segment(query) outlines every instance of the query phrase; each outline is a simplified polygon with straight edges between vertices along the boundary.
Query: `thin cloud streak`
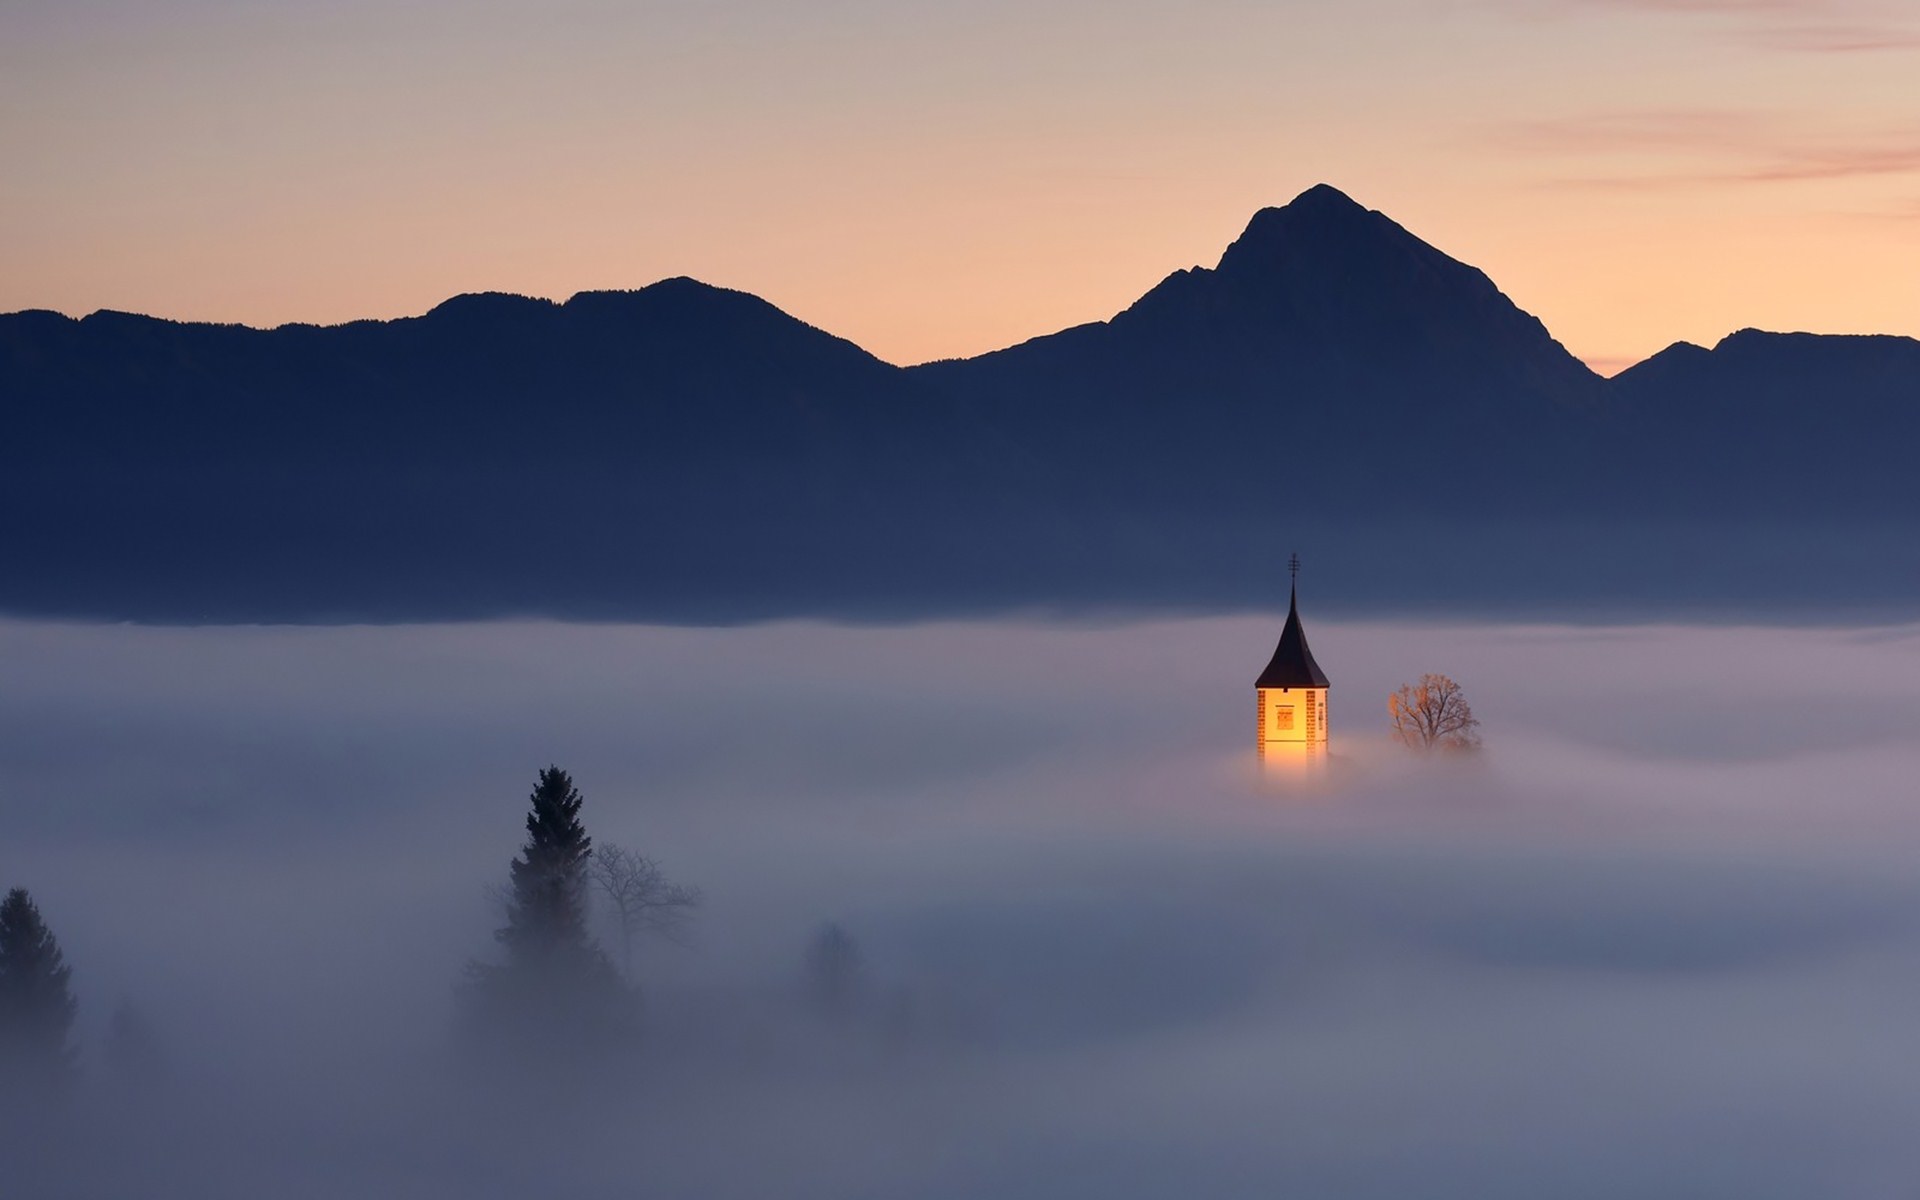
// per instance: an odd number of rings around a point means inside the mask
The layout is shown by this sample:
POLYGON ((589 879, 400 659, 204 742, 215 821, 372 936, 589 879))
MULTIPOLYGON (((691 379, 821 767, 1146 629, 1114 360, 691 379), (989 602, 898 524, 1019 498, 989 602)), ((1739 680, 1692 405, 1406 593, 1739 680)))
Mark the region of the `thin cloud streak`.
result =
POLYGON ((1870 223, 1904 225, 1920 222, 1920 197, 1906 197, 1880 209, 1855 211, 1844 213, 1847 218, 1870 223))
POLYGON ((1604 175, 1566 176, 1546 181, 1546 186, 1557 189, 1585 190, 1662 191, 1702 187, 1833 181, 1920 173, 1920 144, 1908 147, 1828 153, 1812 152, 1749 169, 1712 172, 1608 176, 1604 175))
POLYGON ((1498 141, 1511 148, 1529 152, 1635 153, 1650 150, 1694 152, 1734 148, 1744 150, 1779 135, 1780 120, 1770 113, 1725 109, 1667 109, 1617 112, 1534 120, 1511 124, 1498 131, 1498 141))
POLYGON ((1874 149, 1870 148, 1844 149, 1832 152, 1800 151, 1788 159, 1772 165, 1726 177, 1731 182, 1781 182, 1834 179, 1878 175, 1901 174, 1920 171, 1920 140, 1908 145, 1874 149))
POLYGON ((1811 54, 1855 54, 1920 50, 1920 28, 1908 15, 1886 5, 1837 3, 1830 0, 1558 0, 1563 7, 1624 15, 1668 16, 1714 20, 1738 25, 1726 35, 1743 44, 1766 50, 1811 54))
POLYGON ((1713 110, 1672 110, 1605 114, 1527 122, 1501 131, 1497 140, 1519 153, 1621 159, 1623 170, 1566 175, 1550 181, 1553 187, 1585 189, 1654 191, 1680 188, 1844 180, 1920 173, 1920 131, 1908 130, 1880 134, 1834 133, 1819 135, 1789 128, 1786 122, 1771 114, 1713 110), (1658 164, 1669 158, 1689 164, 1669 170, 1658 164), (1697 166, 1702 159, 1717 159, 1725 165, 1697 166))
POLYGON ((1688 14, 1723 15, 1755 15, 1805 17, 1833 13, 1834 5, 1818 0, 1571 0, 1571 4, 1582 8, 1688 14))
POLYGON ((1750 35, 1751 40, 1769 48, 1805 53, 1856 54, 1920 49, 1920 29, 1905 27, 1857 27, 1837 26, 1787 28, 1757 31, 1750 35))

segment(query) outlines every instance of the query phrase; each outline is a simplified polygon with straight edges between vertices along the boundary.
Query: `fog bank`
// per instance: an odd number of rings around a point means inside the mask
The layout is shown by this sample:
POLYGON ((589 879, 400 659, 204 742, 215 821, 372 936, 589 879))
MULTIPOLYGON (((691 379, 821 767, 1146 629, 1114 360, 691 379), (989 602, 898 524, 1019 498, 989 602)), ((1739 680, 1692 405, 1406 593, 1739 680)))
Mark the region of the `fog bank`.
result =
POLYGON ((866 629, 791 623, 729 630, 542 624, 202 630, 0 622, 0 886, 30 887, 76 970, 87 1081, 71 1112, 7 1153, 21 1195, 846 1196, 1898 1196, 1920 1191, 1920 1071, 1920 879, 1911 850, 1920 831, 1920 631, 1695 627, 1612 629, 1328 623, 1309 621, 1315 654, 1333 677, 1331 783, 1278 793, 1251 782, 1252 682, 1279 629, 1269 620, 1217 620, 1090 626, 973 623, 866 629), (645 852, 707 895, 690 945, 644 944, 635 967, 648 1004, 646 1047, 534 1112, 460 1060, 448 1035, 452 983, 498 921, 485 889, 504 880, 536 769, 553 762, 575 775, 591 834, 645 852), (1384 740, 1386 693, 1426 670, 1458 678, 1483 722, 1488 751, 1470 763, 1415 764, 1384 740), (866 972, 855 1011, 826 1022, 798 994, 806 940, 831 920, 855 937, 866 972), (123 995, 149 1017, 167 1057, 166 1081, 136 1090, 115 1082, 99 1051, 108 1014, 123 995))

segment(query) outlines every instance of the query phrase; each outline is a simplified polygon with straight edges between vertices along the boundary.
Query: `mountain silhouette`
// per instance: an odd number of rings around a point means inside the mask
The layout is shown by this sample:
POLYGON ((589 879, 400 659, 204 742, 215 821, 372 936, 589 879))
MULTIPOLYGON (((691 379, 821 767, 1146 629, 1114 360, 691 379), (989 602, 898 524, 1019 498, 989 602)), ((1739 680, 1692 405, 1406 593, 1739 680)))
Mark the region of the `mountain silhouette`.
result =
POLYGON ((973 359, 930 368, 960 377, 987 374, 1027 381, 1038 371, 1098 370, 1103 361, 1116 378, 1128 375, 1127 367, 1154 360, 1217 374, 1312 368, 1350 373, 1371 368, 1425 379, 1438 371, 1480 384, 1547 395, 1578 395, 1598 378, 1554 340, 1540 321, 1513 305, 1482 272, 1451 259, 1377 212, 1365 209, 1332 187, 1320 184, 1283 208, 1262 209, 1214 267, 1176 271, 1118 316, 973 359))
POLYGON ((1325 185, 1256 215, 1213 267, 1176 271, 1116 316, 977 357, 899 369, 752 296, 683 279, 556 302, 496 294, 459 296, 417 318, 258 330, 102 312, 78 320, 37 310, 0 317, 0 562, 0 611, 169 621, 442 619, 514 614, 719 621, 790 615, 893 617, 1047 606, 1206 609, 1272 604, 1286 551, 1312 555, 1318 596, 1353 609, 1549 613, 1831 610, 1910 614, 1920 576, 1910 544, 1920 501, 1906 460, 1920 430, 1920 341, 1738 332, 1711 349, 1679 344, 1609 381, 1594 375, 1486 277, 1325 185))
POLYGON ((1753 515, 1786 520, 1810 518, 1906 525, 1920 517, 1920 486, 1914 482, 1913 447, 1920 438, 1920 341, 1898 337, 1766 333, 1752 329, 1735 332, 1710 349, 1679 343, 1615 377, 1609 389, 1612 424, 1645 444, 1646 474, 1665 482, 1649 492, 1665 505, 1721 516, 1753 515), (1688 473, 1699 471, 1723 486, 1703 492, 1688 473))
POLYGON ((1153 509, 1181 499, 1262 512, 1271 504, 1277 474, 1303 491, 1288 504, 1294 516, 1403 511, 1397 482, 1446 462, 1479 503, 1524 490, 1538 502, 1560 476, 1548 467, 1602 382, 1479 272, 1440 253, 1386 218, 1323 184, 1283 208, 1262 209, 1214 267, 1176 271, 1111 321, 1085 325, 970 360, 929 364, 915 372, 1040 440, 1050 461, 1099 459, 1112 501, 1133 498, 1153 509))
POLYGON ((838 526, 853 543, 871 543, 910 527, 914 496, 951 494, 945 477, 966 455, 929 460, 919 449, 949 433, 951 414, 897 369, 746 294, 676 278, 633 293, 583 293, 562 304, 502 295, 460 296, 415 319, 261 331, 101 313, 76 321, 40 312, 0 318, 0 478, 9 518, 0 535, 13 560, 37 565, 0 583, 0 604, 16 610, 215 620, 561 611, 571 615, 618 614, 632 603, 694 613, 725 610, 724 595, 800 597, 822 584, 816 535, 838 526))

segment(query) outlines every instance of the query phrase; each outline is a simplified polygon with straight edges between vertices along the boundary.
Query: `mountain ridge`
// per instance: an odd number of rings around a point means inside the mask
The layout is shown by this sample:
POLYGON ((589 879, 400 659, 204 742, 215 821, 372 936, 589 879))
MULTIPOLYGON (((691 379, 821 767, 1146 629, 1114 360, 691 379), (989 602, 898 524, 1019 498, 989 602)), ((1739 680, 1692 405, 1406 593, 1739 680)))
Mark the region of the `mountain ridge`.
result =
POLYGON ((1710 349, 1680 342, 1608 380, 1593 373, 1487 276, 1329 186, 1255 213, 1213 266, 1174 270, 1118 314, 973 357, 899 367, 750 293, 676 276, 638 289, 582 291, 562 301, 487 291, 452 297, 419 316, 262 329, 101 311, 78 318, 36 309, 0 317, 0 555, 30 568, 0 575, 0 611, 166 620, 430 619, 524 613, 707 621, 800 615, 907 615, 1045 606, 1216 609, 1270 600, 1277 556, 1257 547, 1323 548, 1339 603, 1395 605, 1402 573, 1424 579, 1424 607, 1744 604, 1803 593, 1849 603, 1910 603, 1920 585, 1904 540, 1920 509, 1901 448, 1920 439, 1920 342, 1892 335, 1730 334, 1710 349), (1630 553, 1663 564, 1633 577, 1593 578, 1592 559, 1630 553), (1809 582, 1780 583, 1771 564, 1787 552, 1832 565, 1809 582), (518 570, 531 559, 569 563, 564 573, 518 570))
MULTIPOLYGON (((773 312, 853 346, 879 361, 906 371, 985 359, 1053 338, 1107 325, 1132 312, 1164 287, 1181 283, 1184 277, 1216 273, 1257 228, 1307 204, 1326 212, 1346 210, 1373 218, 1454 265, 1465 267, 1480 279, 1491 294, 1512 303, 1485 272, 1454 259, 1421 240, 1380 211, 1366 208, 1335 186, 1323 183, 1308 188, 1288 204, 1258 209, 1240 234, 1227 246, 1215 267, 1196 266, 1174 269, 1140 297, 1112 317, 1085 321, 1053 332, 1036 334, 1009 345, 968 355, 948 356, 897 365, 860 346, 857 342, 779 308, 756 293, 683 275, 669 276, 634 288, 584 289, 561 299, 493 289, 456 293, 418 313, 389 317, 362 317, 329 323, 294 320, 271 325, 171 317, 110 308, 95 309, 77 316, 48 308, 28 308, 0 314, 0 322, 43 323, 48 326, 124 320, 193 328, 273 333, 285 330, 321 331, 392 325, 438 317, 482 303, 503 302, 528 309, 562 310, 578 301, 609 297, 633 297, 663 289, 685 288, 745 298, 773 312)), ((1689 348, 1711 352, 1750 335, 1920 345, 1920 336, 1884 333, 1823 333, 1743 327, 1722 336, 1712 348, 1681 340, 1620 370, 1615 379, 1672 351, 1689 348)), ((1602 378, 1563 345, 1536 316, 1518 310, 1591 377, 1602 378)))

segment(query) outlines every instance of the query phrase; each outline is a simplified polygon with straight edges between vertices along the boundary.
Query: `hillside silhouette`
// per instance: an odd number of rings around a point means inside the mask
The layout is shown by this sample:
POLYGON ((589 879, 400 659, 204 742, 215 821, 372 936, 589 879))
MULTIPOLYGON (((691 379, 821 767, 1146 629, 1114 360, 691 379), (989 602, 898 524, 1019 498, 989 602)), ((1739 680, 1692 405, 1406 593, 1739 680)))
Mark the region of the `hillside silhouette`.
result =
POLYGON ((1176 271, 1119 315, 975 358, 897 368, 750 295, 675 278, 632 292, 582 293, 563 303, 494 294, 459 296, 417 318, 258 330, 102 312, 77 320, 41 311, 0 317, 0 612, 165 621, 442 619, 509 615, 721 621, 797 615, 879 618, 1031 608, 1216 609, 1273 603, 1285 552, 1313 554, 1322 597, 1353 610, 1553 613, 1830 611, 1910 615, 1920 573, 1909 545, 1920 503, 1906 460, 1920 435, 1920 341, 1740 331, 1711 349, 1679 344, 1609 381, 1592 373, 1486 277, 1325 185, 1256 215, 1214 267, 1176 271))

